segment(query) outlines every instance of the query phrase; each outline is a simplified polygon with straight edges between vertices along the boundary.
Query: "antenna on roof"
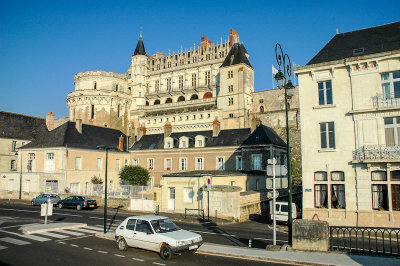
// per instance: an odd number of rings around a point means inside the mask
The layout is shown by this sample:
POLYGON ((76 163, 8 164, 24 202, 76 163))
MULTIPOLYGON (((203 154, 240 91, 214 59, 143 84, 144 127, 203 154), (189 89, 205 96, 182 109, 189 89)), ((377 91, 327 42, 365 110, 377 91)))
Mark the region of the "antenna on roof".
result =
POLYGON ((336 34, 339 34, 339 30, 340 29, 336 28, 336 34))

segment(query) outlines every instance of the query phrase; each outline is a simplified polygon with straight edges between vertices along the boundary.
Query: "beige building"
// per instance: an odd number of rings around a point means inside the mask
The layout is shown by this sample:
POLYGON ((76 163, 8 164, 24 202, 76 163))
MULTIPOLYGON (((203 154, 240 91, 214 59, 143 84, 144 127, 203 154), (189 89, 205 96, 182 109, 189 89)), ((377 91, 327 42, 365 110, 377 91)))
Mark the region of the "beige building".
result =
POLYGON ((338 34, 305 66, 297 67, 295 72, 299 79, 299 93, 301 116, 301 140, 303 179, 303 219, 326 220, 332 225, 389 227, 400 227, 400 158, 399 154, 400 102, 400 22, 338 34))

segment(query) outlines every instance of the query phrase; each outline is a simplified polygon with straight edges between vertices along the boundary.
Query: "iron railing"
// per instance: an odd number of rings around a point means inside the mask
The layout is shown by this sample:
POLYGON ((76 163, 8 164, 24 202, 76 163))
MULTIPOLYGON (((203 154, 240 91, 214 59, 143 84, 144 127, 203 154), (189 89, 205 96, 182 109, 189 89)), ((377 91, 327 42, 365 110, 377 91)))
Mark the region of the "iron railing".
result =
POLYGON ((353 154, 353 160, 361 161, 368 160, 385 161, 396 160, 400 159, 400 146, 396 146, 376 145, 366 145, 361 148, 354 151, 353 154))
POLYGON ((389 98, 380 93, 376 94, 378 95, 372 97, 373 105, 374 107, 380 109, 378 108, 395 107, 399 107, 400 105, 400 98, 396 98, 392 96, 390 97, 389 98))
POLYGON ((185 215, 184 217, 186 220, 187 216, 195 216, 202 219, 203 220, 205 220, 204 215, 204 209, 195 209, 185 208, 185 215))
POLYGON ((400 241, 399 243, 400 232, 400 228, 389 228, 367 227, 356 227, 334 226, 330 226, 330 249, 333 250, 356 252, 363 252, 400 256, 400 241))

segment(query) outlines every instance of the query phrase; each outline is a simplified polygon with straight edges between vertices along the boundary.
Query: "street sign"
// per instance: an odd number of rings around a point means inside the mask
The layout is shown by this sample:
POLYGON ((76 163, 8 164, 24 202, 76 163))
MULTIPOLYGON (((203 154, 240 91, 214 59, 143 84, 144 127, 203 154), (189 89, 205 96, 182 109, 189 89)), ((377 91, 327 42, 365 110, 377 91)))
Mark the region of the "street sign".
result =
MULTIPOLYGON (((288 188, 288 178, 286 177, 278 177, 280 178, 275 178, 275 185, 276 189, 288 188)), ((266 180, 266 188, 269 189, 273 189, 273 179, 272 177, 268 177, 266 180)))
MULTIPOLYGON (((283 176, 287 175, 287 167, 284 165, 275 165, 275 176, 283 176)), ((272 176, 273 174, 273 165, 267 165, 267 174, 268 176, 272 176)))
POLYGON ((52 216, 53 206, 53 204, 49 204, 45 203, 43 204, 41 204, 41 216, 52 216), (47 212, 46 214, 46 210, 47 208, 47 212))
MULTIPOLYGON (((273 191, 268 191, 267 194, 267 198, 271 199, 275 198, 273 196, 273 191)), ((279 195, 279 191, 275 191, 275 197, 276 199, 279 195)))

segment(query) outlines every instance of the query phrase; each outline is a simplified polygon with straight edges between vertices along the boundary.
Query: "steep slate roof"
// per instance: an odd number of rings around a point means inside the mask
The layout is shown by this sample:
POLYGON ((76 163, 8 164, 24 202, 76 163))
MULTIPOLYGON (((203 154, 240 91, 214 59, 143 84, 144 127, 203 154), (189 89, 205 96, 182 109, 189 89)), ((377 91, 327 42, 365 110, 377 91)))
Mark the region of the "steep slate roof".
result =
POLYGON ((146 52, 144 46, 143 40, 141 36, 140 37, 135 50, 134 53, 134 55, 146 55, 146 52))
POLYGON ((349 32, 337 34, 332 38, 318 54, 307 63, 307 65, 315 64, 343 59, 352 57, 372 54, 386 52, 400 49, 400 22, 393 23, 370 28, 349 32), (364 48, 364 53, 353 55, 353 49, 364 48))
MULTIPOLYGON (((222 147, 233 146, 256 145, 265 145, 272 144, 285 147, 286 145, 284 141, 270 128, 261 124, 252 134, 249 128, 221 130, 217 137, 212 137, 212 130, 205 131, 183 132, 172 133, 170 137, 174 139, 174 148, 178 147, 178 142, 179 138, 184 136, 189 138, 189 148, 193 148, 195 143, 194 142, 196 136, 201 135, 205 137, 205 147, 222 147), (259 136, 257 141, 257 136, 259 136)), ((151 135, 145 135, 132 146, 130 150, 141 150, 164 149, 164 134, 153 134, 151 135)))
POLYGON ((119 138, 122 134, 124 138, 124 150, 126 150, 126 137, 121 131, 113 129, 100 127, 84 124, 82 126, 82 135, 78 132, 75 126, 75 122, 71 122, 69 121, 56 128, 41 135, 28 144, 22 147, 22 149, 40 148, 63 147, 75 148, 92 149, 96 149, 96 147, 101 145, 112 146, 118 148, 119 138))
POLYGON ((47 127, 44 119, 25 115, 6 112, 0 110, 0 138, 8 138, 26 140, 31 140, 35 138, 42 133, 47 132, 47 127))
POLYGON ((247 52, 243 44, 244 43, 234 43, 234 44, 228 54, 221 66, 222 67, 224 67, 243 63, 253 68, 250 63, 246 55, 247 52))

